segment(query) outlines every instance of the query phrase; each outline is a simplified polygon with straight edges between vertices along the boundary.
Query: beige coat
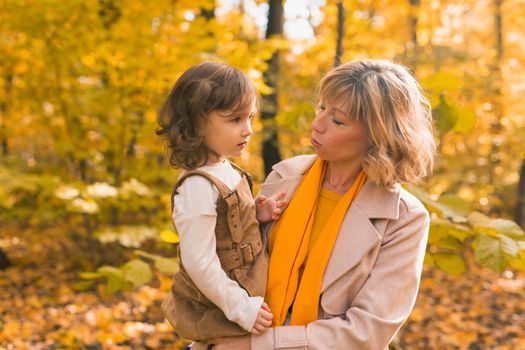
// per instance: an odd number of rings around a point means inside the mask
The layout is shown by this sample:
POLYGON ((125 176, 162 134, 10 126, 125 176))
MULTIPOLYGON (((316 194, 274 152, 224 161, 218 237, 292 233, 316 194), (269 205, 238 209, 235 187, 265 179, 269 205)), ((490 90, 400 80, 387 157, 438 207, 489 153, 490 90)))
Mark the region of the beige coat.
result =
MULTIPOLYGON (((353 202, 342 224, 323 278, 320 300, 319 319, 305 326, 286 326, 269 329, 259 336, 252 336, 252 350, 283 349, 381 350, 386 348, 413 308, 418 290, 429 229, 429 214, 419 200, 398 185, 387 188, 377 186, 368 180, 353 202)), ((284 191, 288 192, 287 199, 291 198, 306 170, 311 166, 316 157, 309 155, 295 157, 276 164, 260 190, 260 194, 268 196, 284 191)), ((267 235, 272 226, 268 225, 262 229, 267 235)))

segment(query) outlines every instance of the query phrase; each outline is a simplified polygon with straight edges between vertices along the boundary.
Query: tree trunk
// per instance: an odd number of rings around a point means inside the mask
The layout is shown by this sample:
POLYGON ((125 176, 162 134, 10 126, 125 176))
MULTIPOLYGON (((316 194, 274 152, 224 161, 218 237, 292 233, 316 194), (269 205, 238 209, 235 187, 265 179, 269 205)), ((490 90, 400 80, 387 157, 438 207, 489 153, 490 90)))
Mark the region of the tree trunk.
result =
POLYGON ((105 29, 110 29, 115 22, 121 17, 122 12, 120 8, 116 5, 114 0, 99 0, 100 7, 98 13, 101 19, 105 29))
MULTIPOLYGON (((268 69, 264 73, 264 82, 273 90, 269 95, 264 95, 262 99, 261 118, 265 129, 262 147, 262 153, 264 164, 265 175, 269 174, 273 165, 281 160, 281 157, 279 149, 277 128, 275 119, 278 111, 278 98, 279 52, 277 49, 268 61, 268 69)), ((283 34, 283 0, 270 0, 269 4, 268 23, 266 33, 266 39, 283 34)))
POLYGON ((201 8, 201 15, 209 21, 210 20, 214 18, 215 18, 215 6, 211 7, 213 8, 201 8))
POLYGON ((11 266, 13 266, 12 265, 6 254, 0 249, 0 270, 6 269, 7 268, 11 266))
MULTIPOLYGON (((208 6, 202 6, 200 9, 200 16, 204 18, 206 20, 207 24, 206 23, 207 28, 205 36, 213 38, 215 38, 215 34, 213 30, 210 30, 209 22, 215 19, 215 11, 216 5, 215 0, 208 0, 209 3, 208 6)), ((216 49, 216 44, 215 44, 207 49, 207 51, 211 53, 215 53, 216 49)), ((213 41, 216 42, 216 40, 213 41)))
POLYGON ((489 163, 490 167, 489 172, 489 183, 493 184, 496 179, 495 169, 500 162, 500 158, 499 154, 501 147, 501 139, 500 135, 503 128, 501 121, 504 111, 503 112, 502 89, 503 81, 501 67, 504 52, 503 41, 502 16, 501 7, 502 0, 494 0, 494 21, 495 41, 494 46, 496 54, 491 66, 491 79, 490 79, 492 86, 491 93, 493 97, 493 102, 492 100, 494 115, 490 129, 493 139, 489 159, 489 163))
POLYGON ((5 85, 6 97, 4 101, 0 101, 0 144, 1 152, 4 157, 8 156, 9 152, 8 140, 6 123, 7 119, 8 109, 8 102, 10 98, 10 92, 11 94, 13 76, 10 70, 5 77, 5 85))
POLYGON ((345 22, 345 11, 343 1, 339 0, 337 4, 338 14, 337 28, 336 51, 334 65, 335 67, 339 66, 342 62, 343 48, 344 28, 345 22))
POLYGON ((410 63, 412 69, 415 71, 417 64, 417 58, 419 54, 419 49, 417 32, 418 18, 418 12, 420 5, 420 0, 409 0, 410 7, 409 8, 409 28, 410 32, 409 51, 409 57, 408 59, 410 63))
POLYGON ((514 218, 517 224, 524 228, 525 228, 525 159, 522 159, 522 162, 520 172, 519 180, 517 190, 515 213, 514 218))

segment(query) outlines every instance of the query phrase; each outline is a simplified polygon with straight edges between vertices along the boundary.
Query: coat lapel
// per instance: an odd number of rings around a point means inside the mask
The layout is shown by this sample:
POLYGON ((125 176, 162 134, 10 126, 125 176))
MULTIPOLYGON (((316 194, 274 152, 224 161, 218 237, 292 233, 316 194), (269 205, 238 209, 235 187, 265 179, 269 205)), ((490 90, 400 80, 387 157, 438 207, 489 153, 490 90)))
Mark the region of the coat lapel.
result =
POLYGON ((350 207, 344 220, 341 226, 326 269, 323 278, 322 292, 326 290, 330 285, 347 272, 356 266, 371 249, 381 243, 384 232, 384 228, 379 230, 372 224, 372 219, 397 219, 399 214, 399 189, 398 185, 387 188, 375 185, 372 181, 368 180, 363 187, 350 207))
MULTIPOLYGON (((323 277, 322 292, 343 275, 357 265, 372 248, 381 243, 384 232, 384 228, 378 232, 371 219, 398 219, 399 212, 400 185, 395 185, 389 188, 375 185, 372 181, 368 180, 358 194, 348 211, 341 226, 323 277)), ((305 155, 292 158, 277 164, 272 169, 278 174, 277 178, 262 185, 260 193, 267 196, 283 191, 287 192, 286 200, 291 199, 306 170, 311 166, 317 157, 310 155, 305 155)), ((273 224, 268 224, 263 229, 264 233, 268 234, 273 224)))

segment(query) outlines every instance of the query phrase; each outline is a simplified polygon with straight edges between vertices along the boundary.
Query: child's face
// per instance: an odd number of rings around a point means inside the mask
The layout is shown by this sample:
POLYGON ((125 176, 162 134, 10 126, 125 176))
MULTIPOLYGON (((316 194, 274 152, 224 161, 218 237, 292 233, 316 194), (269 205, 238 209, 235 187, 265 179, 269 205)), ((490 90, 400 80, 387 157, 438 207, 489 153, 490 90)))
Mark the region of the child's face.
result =
POLYGON ((209 114, 206 122, 201 129, 201 134, 204 138, 204 142, 207 147, 217 155, 210 152, 207 164, 212 164, 218 162, 221 157, 235 157, 239 156, 249 140, 252 133, 252 121, 256 113, 255 100, 249 107, 244 110, 235 112, 231 110, 221 111, 214 111, 209 114))

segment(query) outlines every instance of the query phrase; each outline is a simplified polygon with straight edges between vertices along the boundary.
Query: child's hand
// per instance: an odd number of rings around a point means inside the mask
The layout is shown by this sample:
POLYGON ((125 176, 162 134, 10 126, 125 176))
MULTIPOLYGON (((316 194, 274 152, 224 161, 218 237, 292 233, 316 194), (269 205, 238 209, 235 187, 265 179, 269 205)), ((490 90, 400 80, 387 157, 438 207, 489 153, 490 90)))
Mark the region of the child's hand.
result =
POLYGON ((267 303, 265 302, 264 301, 261 307, 258 312, 257 317, 252 330, 251 333, 255 335, 259 335, 263 333, 266 329, 267 328, 271 326, 273 318, 273 315, 267 303))
POLYGON ((282 199, 286 196, 286 192, 282 192, 275 195, 268 197, 261 195, 257 197, 255 201, 256 205, 256 217, 259 223, 265 223, 270 221, 279 219, 282 211, 282 208, 288 204, 288 201, 282 199))

